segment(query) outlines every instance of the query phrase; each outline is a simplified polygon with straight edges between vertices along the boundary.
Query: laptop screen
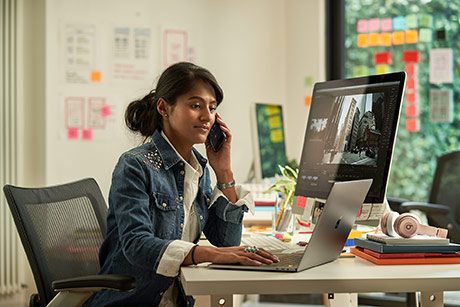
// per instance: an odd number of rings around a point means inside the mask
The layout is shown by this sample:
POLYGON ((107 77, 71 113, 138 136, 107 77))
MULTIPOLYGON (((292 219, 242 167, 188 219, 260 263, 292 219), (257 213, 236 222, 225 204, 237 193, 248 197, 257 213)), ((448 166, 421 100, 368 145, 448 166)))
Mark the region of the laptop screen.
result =
POLYGON ((315 84, 309 116, 307 124, 295 195, 322 199, 326 199, 331 189, 333 182, 373 178, 373 183, 366 197, 365 203, 383 203, 385 195, 393 150, 398 124, 406 76, 405 72, 387 74, 342 80, 329 81, 315 84))

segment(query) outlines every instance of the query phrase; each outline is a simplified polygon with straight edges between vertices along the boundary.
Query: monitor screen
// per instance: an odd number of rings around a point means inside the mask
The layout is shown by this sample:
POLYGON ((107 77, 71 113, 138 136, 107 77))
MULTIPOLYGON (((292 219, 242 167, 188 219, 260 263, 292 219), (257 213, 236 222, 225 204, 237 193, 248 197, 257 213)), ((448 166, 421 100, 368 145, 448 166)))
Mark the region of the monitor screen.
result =
POLYGON ((332 182, 373 178, 373 183, 364 203, 383 203, 385 196, 392 155, 398 124, 405 81, 405 72, 395 73, 350 79, 329 81, 315 84, 309 116, 307 124, 296 189, 295 196, 311 197, 321 199, 326 199, 332 186, 332 182))

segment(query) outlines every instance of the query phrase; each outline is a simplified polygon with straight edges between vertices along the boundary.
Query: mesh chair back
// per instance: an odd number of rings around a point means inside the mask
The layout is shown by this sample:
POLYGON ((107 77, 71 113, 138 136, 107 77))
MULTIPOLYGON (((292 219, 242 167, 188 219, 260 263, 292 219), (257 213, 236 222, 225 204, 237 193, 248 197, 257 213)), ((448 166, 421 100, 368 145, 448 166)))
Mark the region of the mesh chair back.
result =
POLYGON ((107 207, 99 187, 94 179, 90 178, 75 182, 52 187, 36 188, 22 188, 8 185, 3 188, 23 245, 33 272, 42 307, 46 304, 56 295, 51 286, 52 281, 61 279, 95 274, 99 273, 98 251, 106 232, 106 221, 107 207))
POLYGON ((429 203, 440 204, 448 206, 451 208, 451 213, 452 217, 455 221, 460 222, 460 151, 455 151, 442 156, 438 159, 437 166, 429 198, 429 203))

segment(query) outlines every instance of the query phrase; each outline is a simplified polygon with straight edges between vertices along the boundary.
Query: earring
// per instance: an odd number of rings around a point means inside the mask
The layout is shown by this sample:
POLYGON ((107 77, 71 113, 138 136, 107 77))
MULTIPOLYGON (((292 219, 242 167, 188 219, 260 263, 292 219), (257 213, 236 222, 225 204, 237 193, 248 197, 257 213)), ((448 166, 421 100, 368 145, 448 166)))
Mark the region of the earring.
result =
POLYGON ((168 114, 166 113, 162 114, 166 117, 168 117, 168 114))

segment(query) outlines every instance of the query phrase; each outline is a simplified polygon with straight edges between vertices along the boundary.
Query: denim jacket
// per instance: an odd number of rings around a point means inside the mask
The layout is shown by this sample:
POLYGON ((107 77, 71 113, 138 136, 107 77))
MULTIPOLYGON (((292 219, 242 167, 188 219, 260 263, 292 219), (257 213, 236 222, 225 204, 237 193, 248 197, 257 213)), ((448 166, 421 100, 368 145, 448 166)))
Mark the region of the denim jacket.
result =
MULTIPOLYGON (((109 195, 109 206, 107 220, 107 234, 99 253, 102 274, 126 274, 136 278, 136 289, 131 292, 118 292, 110 290, 104 290, 93 295, 89 302, 89 306, 158 306, 164 293, 174 281, 180 283, 177 277, 167 277, 155 273, 161 258, 169 243, 181 238, 184 219, 183 199, 185 166, 181 159, 162 136, 158 130, 153 135, 151 141, 129 151, 121 156, 113 172, 111 189, 109 195)), ((199 189, 194 202, 200 225, 200 230, 213 245, 222 247, 240 245, 243 214, 248 211, 247 205, 237 206, 220 196, 210 207, 212 191, 207 161, 194 148, 193 150, 204 171, 199 181, 199 189)), ((194 302, 193 298, 182 295, 178 300, 178 305, 192 306, 194 302)))

